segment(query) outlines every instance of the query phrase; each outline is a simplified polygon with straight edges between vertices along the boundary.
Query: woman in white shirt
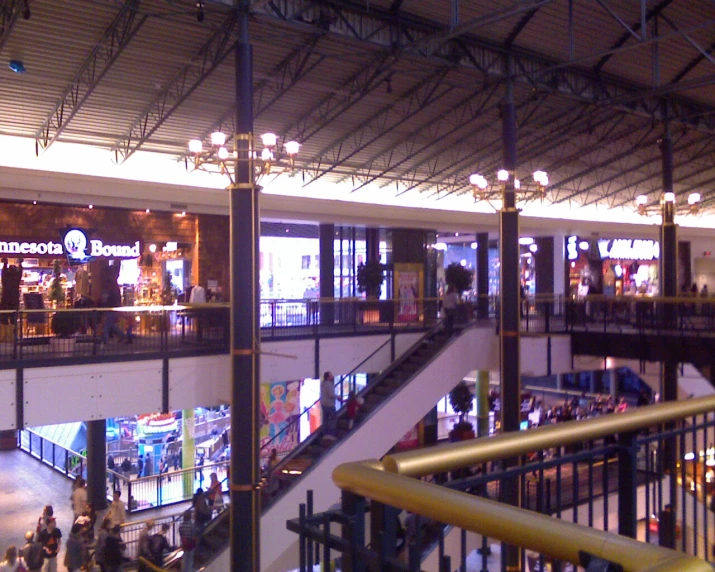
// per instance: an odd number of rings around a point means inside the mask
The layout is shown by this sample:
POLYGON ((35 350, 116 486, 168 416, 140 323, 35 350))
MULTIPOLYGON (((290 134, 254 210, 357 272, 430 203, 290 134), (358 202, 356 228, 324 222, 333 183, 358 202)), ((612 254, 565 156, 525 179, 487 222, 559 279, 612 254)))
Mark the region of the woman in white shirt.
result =
POLYGON ((13 545, 10 545, 5 552, 4 559, 0 564, 0 572, 16 572, 21 566, 25 568, 22 558, 18 554, 17 548, 13 545))

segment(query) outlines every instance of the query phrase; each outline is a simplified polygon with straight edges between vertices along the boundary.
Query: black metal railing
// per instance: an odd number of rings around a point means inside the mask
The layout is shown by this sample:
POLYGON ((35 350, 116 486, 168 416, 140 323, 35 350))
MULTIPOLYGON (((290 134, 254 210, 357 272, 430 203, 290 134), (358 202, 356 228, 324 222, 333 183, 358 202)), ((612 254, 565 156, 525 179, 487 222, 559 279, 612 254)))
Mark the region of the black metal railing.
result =
MULTIPOLYGON (((482 454, 467 443, 444 446, 445 457, 440 457, 440 446, 429 451, 395 455, 382 461, 383 470, 406 477, 388 477, 373 485, 359 483, 378 473, 370 463, 353 463, 333 475, 343 492, 342 508, 313 515, 310 502, 300 505, 300 517, 288 523, 289 528, 300 535, 300 570, 321 563, 323 569, 367 569, 417 571, 432 547, 437 547, 439 570, 467 570, 467 560, 477 559, 477 570, 499 569, 499 557, 490 555, 490 549, 498 539, 513 542, 522 535, 517 524, 506 525, 499 515, 504 506, 504 518, 518 519, 512 508, 499 504, 507 484, 517 482, 520 494, 524 528, 520 552, 526 570, 567 570, 564 554, 578 554, 596 536, 579 535, 583 528, 571 527, 574 536, 565 539, 544 520, 544 536, 537 530, 527 531, 532 513, 641 540, 653 546, 656 559, 668 554, 657 547, 667 547, 712 562, 715 542, 715 482, 711 466, 715 466, 715 397, 707 397, 680 403, 646 406, 630 413, 568 423, 509 436, 509 451, 521 440, 519 465, 505 468, 500 459, 509 452, 489 445, 490 438, 474 441, 484 445, 482 454), (449 489, 466 493, 465 500, 476 496, 498 502, 474 505, 472 509, 490 517, 460 517, 460 503, 406 476, 420 476, 449 489), (468 531, 441 523, 434 512, 406 512, 407 507, 427 506, 426 496, 436 503, 451 504, 456 521, 471 523, 468 531), (426 475, 420 465, 450 467, 446 472, 426 475), (674 409, 683 405, 689 408, 680 416, 674 409), (447 535, 458 535, 459 541, 447 543, 447 535), (366 533, 366 518, 371 518, 370 534, 366 533), (490 526, 496 539, 488 538, 490 526), (364 470, 364 476, 348 477, 364 470), (524 452, 534 445, 538 450, 524 452)), ((631 562, 624 570, 646 569, 648 562, 644 560, 639 568, 631 562)), ((687 570, 682 563, 657 570, 687 570)))

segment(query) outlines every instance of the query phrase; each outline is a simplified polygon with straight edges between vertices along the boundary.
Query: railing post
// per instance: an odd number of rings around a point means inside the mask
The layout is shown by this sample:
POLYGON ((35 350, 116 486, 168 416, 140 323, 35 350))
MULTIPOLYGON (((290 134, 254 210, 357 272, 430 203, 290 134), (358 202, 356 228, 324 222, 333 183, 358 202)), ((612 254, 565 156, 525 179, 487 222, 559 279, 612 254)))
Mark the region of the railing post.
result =
POLYGON ((133 508, 132 505, 133 496, 132 493, 131 472, 131 470, 127 480, 127 513, 131 513, 133 508))
POLYGON ((618 531, 619 535, 635 538, 637 537, 637 483, 636 479, 637 459, 637 450, 635 443, 637 432, 626 432, 618 434, 619 451, 618 456, 618 531))
POLYGON ((300 532, 299 535, 299 568, 300 572, 307 572, 306 549, 307 537, 305 533, 306 523, 306 507, 305 503, 300 503, 299 508, 299 528, 300 532))
POLYGON ((341 532, 342 538, 348 541, 350 549, 342 558, 343 562, 342 568, 343 572, 364 572, 365 568, 365 561, 357 556, 358 547, 362 548, 365 544, 365 499, 343 490, 341 504, 342 512, 349 517, 350 523, 341 527, 341 532))
POLYGON ((371 532, 371 545, 375 551, 379 552, 383 560, 392 557, 396 555, 397 528, 396 529, 397 513, 394 508, 379 502, 372 501, 370 506, 371 532))

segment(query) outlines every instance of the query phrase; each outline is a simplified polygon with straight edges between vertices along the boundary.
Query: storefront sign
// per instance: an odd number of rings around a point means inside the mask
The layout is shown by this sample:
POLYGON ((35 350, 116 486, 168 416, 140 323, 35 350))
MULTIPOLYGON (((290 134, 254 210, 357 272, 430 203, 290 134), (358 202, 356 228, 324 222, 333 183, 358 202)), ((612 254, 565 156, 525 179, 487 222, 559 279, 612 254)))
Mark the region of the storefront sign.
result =
POLYGON ((0 254, 7 255, 7 254, 22 255, 63 255, 62 243, 51 241, 43 242, 9 241, 0 241, 0 254))
POLYGON ((609 240, 605 239, 598 241, 599 252, 602 259, 623 260, 644 260, 646 261, 658 259, 660 251, 658 242, 653 240, 633 239, 617 239, 609 240))
POLYGON ((111 258, 138 258, 141 253, 140 241, 136 241, 133 245, 124 244, 118 245, 105 245, 102 240, 96 239, 89 239, 85 231, 78 228, 72 228, 62 233, 61 233, 64 247, 68 260, 70 264, 83 264, 90 261, 91 259, 104 257, 111 258))

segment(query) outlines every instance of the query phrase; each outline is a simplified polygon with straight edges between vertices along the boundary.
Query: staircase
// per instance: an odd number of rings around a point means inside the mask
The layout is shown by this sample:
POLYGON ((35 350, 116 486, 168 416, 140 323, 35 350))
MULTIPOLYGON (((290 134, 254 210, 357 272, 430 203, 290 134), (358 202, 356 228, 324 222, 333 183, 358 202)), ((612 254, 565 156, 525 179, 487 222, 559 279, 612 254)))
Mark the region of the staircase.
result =
MULTIPOLYGON (((379 449, 381 456, 443 396, 473 368, 468 348, 474 348, 475 336, 461 333, 455 338, 449 339, 439 328, 429 332, 358 394, 364 401, 357 414, 353 428, 350 430, 345 407, 338 412, 337 425, 337 439, 328 438, 323 428, 317 430, 273 469, 273 474, 280 476, 281 488, 273 495, 264 495, 262 526, 270 525, 271 538, 285 530, 286 512, 291 517, 297 510, 298 503, 292 497, 306 498, 304 490, 308 481, 316 491, 316 506, 320 501, 321 485, 315 486, 316 481, 328 480, 333 464, 351 455, 364 459, 364 453, 354 445, 362 440, 379 449), (374 423, 368 423, 399 393, 409 404, 400 404, 400 409, 409 411, 409 423, 404 427, 381 418, 374 423), (431 390, 417 389, 407 397, 402 390, 417 378, 431 390), (445 366, 461 359, 453 373, 445 366), (444 355, 448 345, 459 346, 449 350, 449 356, 444 355), (385 422, 390 425, 390 432, 384 426, 385 422), (362 427, 374 430, 361 431, 362 427)), ((196 568, 206 566, 218 551, 228 544, 229 530, 228 513, 225 512, 213 521, 201 538, 196 556, 196 568)), ((485 337, 493 337, 493 329, 489 328, 479 333, 485 337)), ((262 558, 262 568, 273 565, 262 558)))

